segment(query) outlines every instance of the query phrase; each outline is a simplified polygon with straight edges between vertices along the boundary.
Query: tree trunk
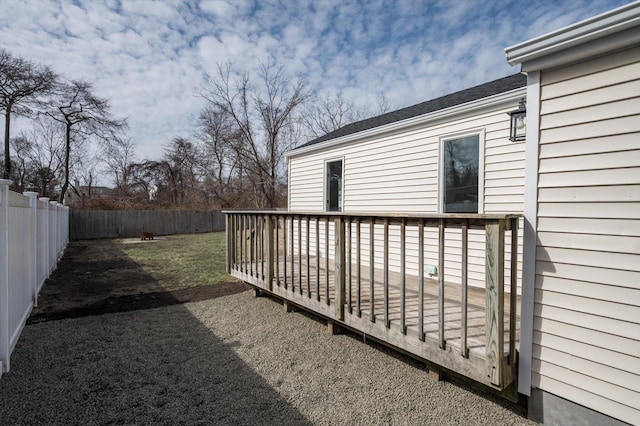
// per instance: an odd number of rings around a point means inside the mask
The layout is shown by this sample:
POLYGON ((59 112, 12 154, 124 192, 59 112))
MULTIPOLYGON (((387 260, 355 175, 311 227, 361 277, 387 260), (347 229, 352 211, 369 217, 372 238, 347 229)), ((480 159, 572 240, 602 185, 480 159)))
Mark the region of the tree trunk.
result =
POLYGON ((64 176, 64 182, 60 193, 59 202, 63 204, 65 195, 68 189, 69 183, 69 169, 70 155, 71 133, 71 129, 69 125, 67 125, 66 130, 66 140, 65 153, 64 176))

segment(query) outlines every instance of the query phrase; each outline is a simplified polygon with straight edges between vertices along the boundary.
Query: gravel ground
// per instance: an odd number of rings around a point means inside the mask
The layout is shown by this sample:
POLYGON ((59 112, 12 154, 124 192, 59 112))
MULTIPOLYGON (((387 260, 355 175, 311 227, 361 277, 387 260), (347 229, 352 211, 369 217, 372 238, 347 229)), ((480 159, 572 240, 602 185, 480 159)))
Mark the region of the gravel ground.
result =
POLYGON ((253 298, 251 291, 210 300, 160 308, 52 321, 26 326, 12 357, 11 372, 0 379, 0 425, 39 424, 315 424, 320 425, 423 424, 531 424, 517 408, 502 400, 467 389, 461 385, 429 379, 422 364, 349 334, 333 336, 327 333, 325 324, 302 313, 286 313, 278 302, 268 298, 253 298))

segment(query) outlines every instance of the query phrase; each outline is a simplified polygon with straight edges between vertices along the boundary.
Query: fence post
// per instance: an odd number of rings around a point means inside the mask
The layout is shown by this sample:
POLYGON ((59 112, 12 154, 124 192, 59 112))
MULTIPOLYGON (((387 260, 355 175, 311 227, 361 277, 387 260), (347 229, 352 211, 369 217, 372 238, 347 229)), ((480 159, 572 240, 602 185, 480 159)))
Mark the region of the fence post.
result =
POLYGON ((505 220, 490 221, 485 225, 486 235, 486 261, 485 306, 486 318, 485 326, 486 348, 486 373, 488 381, 501 388, 503 379, 504 337, 504 248, 505 220))
POLYGON ((10 367, 9 318, 9 278, 8 266, 9 245, 8 236, 9 226, 8 220, 9 215, 8 196, 10 180, 0 179, 0 376, 5 372, 9 372, 10 367))
POLYGON ((30 225, 30 257, 31 255, 30 264, 31 264, 30 271, 30 279, 32 286, 32 298, 34 306, 37 306, 38 290, 38 249, 37 238, 38 234, 37 223, 37 200, 38 192, 24 192, 23 195, 29 197, 29 203, 31 212, 30 225))
POLYGON ((64 244, 65 248, 69 241, 70 232, 69 231, 70 221, 69 216, 69 212, 70 210, 68 206, 64 206, 64 225, 65 223, 64 229, 64 233, 65 239, 64 244))
POLYGON ((62 226, 63 210, 63 206, 59 201, 56 205, 56 233, 57 237, 56 256, 56 266, 57 268, 57 263, 60 259, 62 254, 63 248, 63 237, 62 226))
POLYGON ((335 244, 335 250, 334 254, 335 258, 335 300, 336 318, 339 320, 344 320, 345 287, 345 225, 342 217, 336 217, 334 220, 335 244))
POLYGON ((265 226, 264 233, 265 237, 266 253, 266 265, 265 278, 267 289, 271 291, 273 282, 274 274, 274 233, 274 218, 269 214, 265 214, 265 226))
POLYGON ((48 276, 55 269, 57 258, 57 210, 55 204, 58 202, 54 201, 49 201, 48 211, 49 235, 49 267, 48 276))
POLYGON ((50 240, 49 229, 49 204, 50 198, 46 197, 42 197, 38 199, 44 203, 44 214, 42 234, 42 243, 44 246, 44 250, 43 257, 46 261, 45 263, 46 267, 44 271, 44 277, 48 276, 50 269, 49 238, 50 240))

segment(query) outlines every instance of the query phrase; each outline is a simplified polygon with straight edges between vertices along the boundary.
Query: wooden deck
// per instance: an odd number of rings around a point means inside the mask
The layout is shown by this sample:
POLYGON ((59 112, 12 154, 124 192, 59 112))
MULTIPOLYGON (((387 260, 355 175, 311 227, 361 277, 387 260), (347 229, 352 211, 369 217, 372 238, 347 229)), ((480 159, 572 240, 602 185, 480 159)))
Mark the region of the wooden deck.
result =
MULTIPOLYGON (((466 285, 466 266, 462 267, 461 282, 445 282, 443 277, 416 276, 389 268, 387 251, 384 263, 354 262, 358 258, 351 250, 354 242, 360 251, 360 237, 344 231, 343 218, 336 220, 330 246, 329 231, 313 233, 312 216, 278 212, 270 213, 234 215, 228 226, 228 269, 230 273, 259 289, 326 318, 330 325, 344 326, 404 351, 444 370, 451 371, 502 391, 516 378, 516 353, 519 335, 519 298, 508 291, 515 288, 515 276, 512 270, 510 283, 505 286, 504 234, 506 227, 504 222, 489 220, 499 234, 487 225, 487 286, 491 291, 466 285), (317 241, 323 239, 315 248, 302 238, 303 234, 317 241), (321 251, 318 247, 324 246, 330 257, 318 255, 321 251), (307 232, 299 232, 306 227, 307 232)), ((459 222, 446 223, 440 218, 440 246, 444 247, 444 228, 459 222)), ((383 216, 385 246, 389 244, 387 228, 392 219, 383 216)), ((403 260, 407 244, 402 239, 400 245, 403 260)), ((417 222, 421 233, 428 218, 417 222)), ((402 219, 402 236, 409 221, 402 219)), ((318 216, 315 221, 327 224, 326 218, 318 216)), ((515 264, 516 256, 513 252, 510 264, 515 264)), ((517 233, 512 231, 512 242, 516 241, 517 233)), ((374 242, 372 224, 370 240, 374 242)))
MULTIPOLYGON (((361 279, 359 285, 354 276, 347 280, 344 324, 359 330, 361 325, 366 323, 381 324, 402 333, 402 292, 400 273, 389 271, 388 298, 385 300, 384 270, 374 269, 373 299, 370 282, 370 268, 361 265, 361 279), (370 307, 373 300, 373 313, 370 307)), ((465 358, 472 354, 483 359, 486 352, 486 330, 485 291, 481 288, 468 287, 467 298, 466 352, 463 346, 464 339, 462 322, 463 308, 461 286, 449 282, 445 284, 444 301, 444 347, 450 352, 456 352, 465 358)), ((279 262, 277 279, 273 279, 274 295, 288 294, 288 299, 304 308, 310 302, 315 305, 324 305, 329 312, 333 312, 335 296, 335 263, 329 259, 329 274, 323 266, 327 263, 325 258, 310 257, 309 266, 307 270, 306 259, 295 256, 287 259, 286 274, 284 261, 279 262), (321 265, 318 273, 317 264, 321 265)), ((405 286, 404 329, 407 336, 426 342, 439 342, 439 328, 438 281, 434 279, 425 279, 423 301, 422 330, 420 326, 420 304, 419 277, 405 274, 405 286)), ((509 317, 510 299, 505 297, 504 334, 504 354, 508 354, 509 335, 511 326, 509 317)), ((517 296, 515 330, 517 346, 519 342, 520 303, 517 296)), ((262 279, 243 276, 244 280, 262 290, 266 289, 262 279)), ((259 274, 262 263, 253 263, 249 269, 259 274)), ((353 271, 358 265, 352 265, 353 271)))
MULTIPOLYGON (((400 328, 402 323, 402 297, 401 278, 399 273, 390 271, 388 289, 388 308, 385 304, 384 270, 374 269, 373 306, 373 314, 371 310, 371 300, 370 269, 366 266, 361 266, 361 279, 359 284, 353 275, 346 283, 347 295, 345 303, 346 312, 351 316, 369 321, 387 324, 391 327, 400 328)), ((273 280, 273 284, 305 298, 331 306, 335 298, 335 263, 329 259, 329 274, 323 266, 327 259, 310 256, 309 268, 307 270, 306 259, 295 256, 287 261, 288 275, 284 273, 285 267, 284 262, 280 261, 278 278, 273 280), (317 264, 321 265, 318 273, 317 264)), ((485 326, 486 318, 484 289, 469 287, 467 298, 467 350, 483 357, 486 351, 485 326)), ((453 283, 445 283, 444 334, 446 345, 451 346, 463 354, 461 341, 463 340, 461 286, 453 283)), ((438 279, 425 279, 423 303, 422 336, 421 340, 430 339, 435 341, 439 339, 438 314, 438 279)), ((420 304, 419 277, 405 274, 405 329, 407 334, 420 338, 420 304)), ((511 326, 508 313, 504 316, 505 326, 505 343, 504 352, 508 353, 508 340, 511 326)), ((519 341, 519 323, 520 319, 519 302, 516 306, 516 345, 519 341)), ((509 312, 510 299, 505 298, 505 312, 509 312)), ((253 263, 251 269, 258 272, 262 265, 253 263)), ((355 270, 358 266, 352 263, 351 270, 355 270)))

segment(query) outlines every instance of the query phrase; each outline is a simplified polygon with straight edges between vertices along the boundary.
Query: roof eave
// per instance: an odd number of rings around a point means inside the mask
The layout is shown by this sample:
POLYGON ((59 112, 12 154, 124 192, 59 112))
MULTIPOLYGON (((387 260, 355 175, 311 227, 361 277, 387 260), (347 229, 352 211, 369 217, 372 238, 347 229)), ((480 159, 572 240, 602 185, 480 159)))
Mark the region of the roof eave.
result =
POLYGON ((429 113, 413 117, 340 137, 289 151, 284 154, 286 159, 310 153, 369 138, 377 137, 383 134, 418 125, 426 125, 443 119, 452 120, 463 114, 476 113, 482 110, 486 110, 497 105, 521 99, 526 93, 526 86, 515 89, 447 108, 429 113))
MULTIPOLYGON (((527 71, 524 66, 525 63, 532 63, 541 58, 565 50, 583 45, 589 42, 625 32, 627 37, 634 38, 635 32, 626 30, 640 26, 640 2, 639 0, 561 29, 506 48, 505 51, 507 62, 511 65, 523 64, 523 71, 527 71)), ((584 55, 590 54, 585 50, 584 55)), ((627 44, 631 40, 624 40, 627 44)), ((534 69, 528 67, 530 71, 534 69)))

